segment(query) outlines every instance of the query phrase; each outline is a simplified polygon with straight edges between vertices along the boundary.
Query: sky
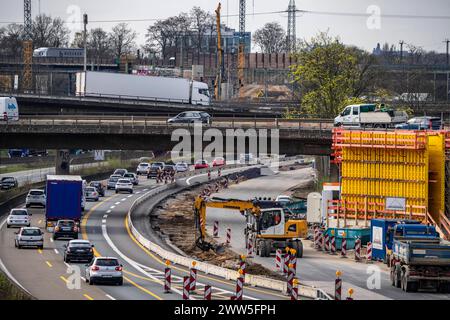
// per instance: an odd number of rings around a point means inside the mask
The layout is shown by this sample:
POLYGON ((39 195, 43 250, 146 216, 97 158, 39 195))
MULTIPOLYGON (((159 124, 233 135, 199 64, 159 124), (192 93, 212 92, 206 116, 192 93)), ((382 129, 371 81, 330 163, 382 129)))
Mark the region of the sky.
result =
MULTIPOLYGON (((398 45, 400 40, 432 51, 445 52, 445 39, 450 38, 450 0, 445 0, 296 0, 297 9, 307 11, 303 13, 297 13, 296 26, 297 38, 309 39, 320 31, 328 31, 332 36, 337 36, 345 43, 370 51, 379 43, 388 43, 398 45), (333 13, 355 13, 358 15, 337 15, 333 13)), ((63 17, 72 33, 81 30, 82 26, 79 22, 83 13, 88 13, 90 22, 87 28, 101 27, 109 31, 116 22, 93 22, 109 20, 163 19, 183 12, 187 12, 195 5, 213 13, 218 4, 218 0, 49 0, 32 0, 32 11, 33 17, 40 12, 49 15, 63 17)), ((287 9, 290 0, 247 0, 247 8, 246 31, 254 31, 269 22, 278 21, 286 30, 287 26, 287 13, 259 14, 266 12, 279 12, 287 9)), ((0 27, 6 22, 23 22, 23 0, 0 0, 0 27)), ((222 21, 238 30, 238 18, 232 15, 238 14, 240 0, 222 0, 222 21)), ((138 44, 142 45, 145 41, 146 28, 154 22, 145 20, 144 22, 129 22, 130 26, 138 33, 138 44)))

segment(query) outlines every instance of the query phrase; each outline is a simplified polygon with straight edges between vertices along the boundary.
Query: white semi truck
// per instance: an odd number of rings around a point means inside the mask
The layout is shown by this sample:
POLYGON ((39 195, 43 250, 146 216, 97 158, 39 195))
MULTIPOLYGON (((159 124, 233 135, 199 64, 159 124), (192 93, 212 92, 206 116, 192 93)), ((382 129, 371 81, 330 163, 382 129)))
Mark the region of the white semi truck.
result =
POLYGON ((204 83, 182 78, 156 77, 150 76, 102 72, 94 72, 89 71, 76 73, 76 95, 84 97, 104 97, 137 100, 156 101, 210 106, 210 97, 208 85, 204 83))
POLYGON ((408 119, 408 115, 405 111, 401 111, 378 109, 375 104, 361 104, 359 105, 353 105, 347 106, 339 116, 334 119, 334 125, 337 126, 366 128, 393 128, 397 124, 405 123, 408 119))

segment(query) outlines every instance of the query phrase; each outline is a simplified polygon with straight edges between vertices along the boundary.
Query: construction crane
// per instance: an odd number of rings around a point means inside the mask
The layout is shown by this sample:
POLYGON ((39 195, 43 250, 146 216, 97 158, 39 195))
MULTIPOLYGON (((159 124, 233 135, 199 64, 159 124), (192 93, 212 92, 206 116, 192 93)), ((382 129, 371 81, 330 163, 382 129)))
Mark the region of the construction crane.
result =
POLYGON ((239 37, 238 60, 238 78, 239 84, 238 88, 240 97, 243 94, 241 89, 244 85, 244 79, 245 57, 245 33, 246 11, 246 0, 239 0, 239 37))
POLYGON ((240 211, 246 218, 246 225, 245 229, 246 243, 251 242, 257 253, 262 257, 269 257, 271 253, 277 249, 283 249, 288 247, 296 250, 297 257, 303 257, 303 246, 301 238, 307 238, 308 228, 307 221, 293 216, 287 213, 280 204, 273 201, 245 200, 215 198, 207 199, 199 196, 195 199, 194 206, 194 215, 196 230, 196 246, 205 251, 213 250, 218 253, 223 252, 223 247, 219 245, 214 245, 205 241, 206 235, 206 208, 216 208, 236 210, 240 211))
POLYGON ((24 0, 24 27, 23 50, 23 70, 22 87, 24 92, 28 92, 32 90, 32 60, 33 54, 32 31, 31 4, 31 0, 24 0))
POLYGON ((220 3, 215 11, 216 15, 217 38, 217 49, 218 61, 218 65, 216 73, 217 73, 215 83, 214 85, 215 89, 215 98, 217 101, 220 100, 221 94, 221 87, 223 75, 222 71, 223 65, 223 51, 221 41, 221 3, 220 3))

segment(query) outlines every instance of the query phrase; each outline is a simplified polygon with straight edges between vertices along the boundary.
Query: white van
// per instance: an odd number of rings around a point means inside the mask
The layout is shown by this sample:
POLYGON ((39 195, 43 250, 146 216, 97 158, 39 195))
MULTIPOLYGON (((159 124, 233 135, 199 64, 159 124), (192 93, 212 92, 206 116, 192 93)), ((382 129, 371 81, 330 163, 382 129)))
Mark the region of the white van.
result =
POLYGON ((18 121, 19 119, 19 110, 16 98, 12 97, 0 97, 0 121, 18 121))

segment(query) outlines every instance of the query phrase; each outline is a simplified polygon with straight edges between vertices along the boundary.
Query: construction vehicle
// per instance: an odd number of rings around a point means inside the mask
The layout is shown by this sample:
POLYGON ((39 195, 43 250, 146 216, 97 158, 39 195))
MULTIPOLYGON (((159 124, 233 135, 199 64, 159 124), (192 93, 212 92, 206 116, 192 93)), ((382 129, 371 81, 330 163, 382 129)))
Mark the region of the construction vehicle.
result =
POLYGON ((450 245, 442 241, 435 227, 421 224, 399 224, 394 227, 394 239, 389 263, 391 270, 390 274, 391 284, 397 288, 401 288, 406 292, 414 292, 420 289, 424 289, 428 290, 433 289, 439 292, 444 293, 450 292, 450 245))
POLYGON ((213 250, 220 254, 223 250, 223 246, 219 245, 214 245, 205 241, 206 235, 206 212, 207 208, 215 208, 237 210, 246 218, 245 237, 246 243, 251 242, 256 250, 257 254, 262 257, 269 257, 271 253, 279 249, 284 249, 288 247, 296 250, 297 257, 301 258, 303 255, 303 244, 301 238, 307 238, 308 229, 306 220, 299 219, 285 212, 282 206, 273 201, 246 200, 214 198, 206 199, 200 196, 195 199, 194 207, 194 211, 196 230, 196 245, 201 249, 205 251, 213 250))

